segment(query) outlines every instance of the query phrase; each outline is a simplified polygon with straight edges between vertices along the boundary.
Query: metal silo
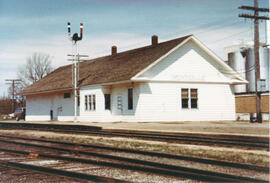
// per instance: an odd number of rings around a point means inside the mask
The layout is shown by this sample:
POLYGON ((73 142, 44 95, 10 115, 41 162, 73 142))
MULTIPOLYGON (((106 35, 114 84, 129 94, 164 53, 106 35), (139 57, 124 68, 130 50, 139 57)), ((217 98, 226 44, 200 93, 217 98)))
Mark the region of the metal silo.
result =
MULTIPOLYGON (((265 79, 266 81, 266 90, 269 90, 269 48, 264 47, 260 47, 259 49, 260 59, 260 79, 265 79)), ((254 49, 250 47, 249 51, 248 56, 249 54, 247 61, 248 59, 248 63, 249 67, 247 69, 247 77, 246 77, 249 82, 248 86, 248 92, 255 92, 255 67, 257 67, 256 63, 255 65, 254 53, 254 49)))
MULTIPOLYGON (((233 45, 225 48, 225 52, 229 53, 228 54, 228 57, 229 65, 245 79, 249 82, 248 84, 240 85, 235 85, 234 88, 235 93, 254 92, 255 92, 255 70, 257 65, 255 64, 254 53, 253 43, 248 43, 250 44, 245 44, 233 45)), ((260 60, 260 79, 265 79, 266 81, 266 86, 265 91, 269 91, 270 74, 269 70, 270 64, 270 48, 265 46, 260 46, 259 50, 260 60)))
POLYGON ((248 55, 247 62, 248 66, 246 70, 246 73, 248 81, 249 81, 248 88, 247 92, 255 92, 255 68, 256 66, 254 56, 254 48, 250 48, 249 50, 248 48, 248 55))
MULTIPOLYGON (((239 51, 235 51, 228 54, 228 57, 229 65, 245 79, 246 79, 245 70, 246 64, 246 57, 245 52, 241 51, 243 50, 237 50, 239 51)), ((234 91, 235 93, 239 93, 246 92, 246 84, 241 84, 243 85, 238 85, 234 86, 234 91)))
POLYGON ((269 91, 269 66, 270 66, 269 64, 270 60, 269 56, 270 48, 265 47, 261 47, 260 53, 263 53, 261 54, 262 56, 260 62, 260 77, 261 75, 260 79, 264 79, 266 80, 265 85, 266 83, 266 87, 265 90, 268 91, 269 91))

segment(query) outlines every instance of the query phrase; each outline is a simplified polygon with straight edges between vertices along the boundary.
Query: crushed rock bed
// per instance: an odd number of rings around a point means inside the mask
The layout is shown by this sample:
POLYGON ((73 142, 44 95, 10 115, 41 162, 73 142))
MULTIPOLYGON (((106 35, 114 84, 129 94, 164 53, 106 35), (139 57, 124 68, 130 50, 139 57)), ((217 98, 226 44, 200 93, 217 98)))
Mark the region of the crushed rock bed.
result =
MULTIPOLYGON (((96 137, 84 135, 76 135, 64 134, 52 132, 41 132, 18 130, 0 130, 0 134, 16 134, 24 135, 30 137, 41 138, 45 138, 57 140, 60 140, 77 143, 93 143, 112 146, 131 148, 134 148, 142 150, 156 151, 160 152, 183 155, 189 155, 187 154, 180 154, 184 151, 179 151, 176 149, 185 149, 185 153, 197 151, 197 156, 206 157, 204 156, 211 156, 214 152, 217 155, 224 156, 231 154, 239 155, 239 157, 243 158, 244 163, 253 164, 251 163, 255 160, 251 158, 257 158, 258 162, 264 161, 263 165, 268 165, 269 161, 269 152, 265 151, 253 150, 245 150, 229 148, 211 147, 206 146, 190 145, 176 144, 153 141, 135 140, 136 139, 114 137, 112 138, 100 137, 96 137), (202 153, 209 153, 208 155, 202 153), (174 148, 167 148, 172 147, 174 148)), ((262 179, 263 180, 269 180, 269 174, 259 173, 255 171, 247 170, 241 170, 233 168, 224 167, 220 167, 212 165, 207 165, 199 163, 193 163, 185 161, 178 160, 174 160, 163 158, 158 158, 140 155, 132 155, 128 153, 118 153, 116 154, 112 152, 103 150, 105 154, 117 155, 123 157, 127 157, 134 158, 142 160, 146 160, 155 162, 200 169, 205 170, 213 171, 246 177, 262 179)), ((160 179, 155 179, 153 178, 149 179, 145 175, 140 174, 142 179, 140 179, 132 174, 131 178, 137 179, 141 182, 151 182, 151 180, 156 180, 152 182, 176 182, 181 181, 188 182, 191 180, 177 180, 170 178, 165 180, 162 176, 160 179)), ((97 169, 89 170, 91 172, 97 172, 96 176, 97 175, 104 176, 104 174, 113 174, 117 175, 116 178, 120 178, 122 173, 126 171, 120 170, 115 171, 110 168, 107 170, 101 171, 98 167, 97 169)), ((216 157, 218 160, 218 156, 216 157)), ((261 164, 258 165, 262 166, 261 164)))
MULTIPOLYGON (((34 165, 39 166, 64 170, 69 171, 74 171, 80 173, 88 174, 92 175, 108 177, 118 179, 132 182, 145 183, 153 183, 157 182, 164 183, 170 183, 183 182, 187 183, 192 182, 199 182, 193 180, 177 178, 173 177, 165 176, 137 171, 126 170, 114 168, 110 168, 101 166, 93 165, 88 165, 80 163, 68 162, 59 160, 52 162, 51 160, 41 159, 29 159, 25 159, 20 161, 21 163, 34 165), (49 163, 43 163, 45 162, 51 162, 49 163)), ((20 169, 14 173, 14 169, 12 168, 7 169, 6 167, 0 168, 0 182, 9 182, 13 183, 18 182, 22 183, 27 182, 69 182, 87 182, 87 181, 76 179, 60 176, 49 174, 47 174, 20 169)), ((9 156, 6 153, 5 156, 9 156)), ((11 157, 8 159, 12 159, 11 157)), ((0 157, 1 160, 1 154, 0 157)))
POLYGON ((48 174, 26 170, 20 169, 8 168, 0 164, 0 182, 5 183, 46 183, 50 182, 67 183, 71 183, 78 182, 78 179, 74 179, 67 177, 48 174))
POLYGON ((74 143, 95 144, 104 145, 122 148, 128 148, 140 150, 155 151, 153 152, 167 153, 175 155, 182 155, 221 160, 234 162, 239 163, 243 163, 260 166, 264 166, 268 167, 270 162, 269 161, 270 154, 266 151, 260 150, 247 150, 231 148, 216 147, 197 145, 190 145, 170 143, 163 142, 151 141, 139 140, 130 138, 110 137, 98 137, 83 135, 74 135, 61 133, 51 132, 34 131, 24 130, 0 130, 0 134, 20 135, 29 137, 49 139, 69 142, 74 143))

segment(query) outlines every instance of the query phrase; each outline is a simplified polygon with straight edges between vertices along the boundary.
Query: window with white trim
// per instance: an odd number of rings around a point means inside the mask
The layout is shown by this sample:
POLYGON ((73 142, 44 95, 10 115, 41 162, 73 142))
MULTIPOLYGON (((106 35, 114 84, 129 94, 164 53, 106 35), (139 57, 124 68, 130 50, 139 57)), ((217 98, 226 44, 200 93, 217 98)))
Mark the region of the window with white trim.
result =
POLYGON ((182 102, 182 108, 188 108, 189 106, 189 89, 185 88, 181 90, 182 102))
POLYGON ((96 95, 92 95, 92 109, 89 110, 96 110, 96 95))
POLYGON ((88 110, 88 97, 89 96, 85 95, 85 110, 88 110))
POLYGON ((181 91, 181 105, 183 109, 197 109, 198 107, 198 89, 192 88, 193 89, 186 88, 182 88, 181 91))
POLYGON ((190 99, 191 97, 191 108, 198 108, 198 89, 190 89, 191 93, 190 91, 191 95, 190 99))
POLYGON ((95 111, 96 109, 96 95, 85 95, 85 110, 95 111))
POLYGON ((89 109, 87 110, 91 110, 92 108, 92 95, 89 95, 88 97, 89 109))

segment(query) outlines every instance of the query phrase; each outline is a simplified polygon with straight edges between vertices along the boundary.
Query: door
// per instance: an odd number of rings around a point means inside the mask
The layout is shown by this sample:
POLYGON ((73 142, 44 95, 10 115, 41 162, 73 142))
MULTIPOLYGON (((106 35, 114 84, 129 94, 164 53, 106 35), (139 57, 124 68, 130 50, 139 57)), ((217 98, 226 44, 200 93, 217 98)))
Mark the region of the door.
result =
POLYGON ((50 120, 53 120, 53 110, 50 110, 50 120))

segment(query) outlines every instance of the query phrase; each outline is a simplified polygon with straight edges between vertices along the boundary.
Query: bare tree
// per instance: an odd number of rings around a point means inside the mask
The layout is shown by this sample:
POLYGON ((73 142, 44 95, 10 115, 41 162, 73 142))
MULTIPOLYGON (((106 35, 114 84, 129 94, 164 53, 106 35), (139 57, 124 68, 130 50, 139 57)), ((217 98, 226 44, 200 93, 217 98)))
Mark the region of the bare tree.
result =
POLYGON ((4 97, 0 97, 0 114, 8 114, 13 112, 12 110, 12 106, 13 102, 12 99, 2 96, 4 97))
POLYGON ((33 55, 32 56, 27 58, 27 62, 23 66, 18 69, 18 74, 17 72, 18 78, 22 80, 21 83, 20 89, 22 89, 30 85, 44 77, 48 74, 53 71, 53 67, 51 65, 51 58, 48 54, 38 53, 33 53, 33 55))

